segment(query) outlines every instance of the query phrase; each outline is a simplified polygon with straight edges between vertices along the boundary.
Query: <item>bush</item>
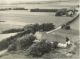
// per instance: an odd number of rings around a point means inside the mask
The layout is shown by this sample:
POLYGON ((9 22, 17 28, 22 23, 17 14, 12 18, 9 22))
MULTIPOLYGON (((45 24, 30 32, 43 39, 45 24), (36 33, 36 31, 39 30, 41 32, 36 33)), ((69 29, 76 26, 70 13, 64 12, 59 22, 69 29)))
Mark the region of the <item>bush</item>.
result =
POLYGON ((24 31, 31 31, 29 32, 34 33, 39 30, 39 24, 34 24, 32 25, 33 24, 24 26, 24 31))
POLYGON ((54 15, 57 16, 61 16, 66 15, 66 13, 67 9, 63 8, 65 9, 61 9, 57 10, 56 14, 54 15))
POLYGON ((72 28, 68 25, 63 24, 62 27, 62 29, 70 30, 72 28))
POLYGON ((16 40, 11 44, 9 45, 8 49, 9 51, 18 50, 22 50, 27 49, 31 44, 32 46, 33 42, 36 38, 32 35, 25 35, 21 37, 16 40))
POLYGON ((55 25, 54 27, 53 23, 45 23, 40 25, 40 30, 47 31, 49 31, 55 28, 55 25))
POLYGON ((70 26, 65 26, 66 31, 67 30, 70 30, 71 29, 70 26))
POLYGON ((39 30, 45 31, 49 31, 55 28, 56 27, 52 24, 54 23, 43 23, 45 24, 41 24, 39 28, 41 28, 39 30))
POLYGON ((46 40, 42 40, 41 42, 33 44, 32 46, 28 48, 27 53, 27 54, 32 56, 35 57, 39 57, 46 53, 49 53, 51 50, 51 43, 50 42, 46 42, 46 40))
POLYGON ((20 39, 22 36, 27 35, 30 33, 26 31, 24 31, 17 34, 16 34, 17 35, 11 36, 3 40, 3 41, 0 42, 0 50, 2 50, 8 48, 9 45, 13 46, 12 45, 14 45, 17 39, 20 39), (12 44, 12 45, 11 45, 12 44))
POLYGON ((53 45, 52 43, 52 48, 53 50, 57 48, 58 48, 58 42, 56 41, 54 41, 53 45))
POLYGON ((21 37, 18 41, 20 42, 21 49, 23 49, 27 48, 34 43, 32 42, 37 38, 32 35, 28 35, 26 36, 21 37))
POLYGON ((41 31, 39 30, 45 31, 49 31, 55 28, 55 24, 54 26, 53 23, 44 23, 40 25, 39 24, 35 24, 31 25, 33 24, 24 26, 24 29, 25 31, 30 30, 31 33, 35 33, 37 31, 41 31))

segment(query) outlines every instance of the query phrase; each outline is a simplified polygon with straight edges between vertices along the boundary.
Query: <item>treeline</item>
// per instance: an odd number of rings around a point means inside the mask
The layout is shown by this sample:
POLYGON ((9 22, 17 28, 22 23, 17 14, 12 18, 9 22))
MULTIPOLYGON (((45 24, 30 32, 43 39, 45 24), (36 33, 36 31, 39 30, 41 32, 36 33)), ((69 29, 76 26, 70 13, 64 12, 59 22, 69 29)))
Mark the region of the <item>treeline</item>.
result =
POLYGON ((31 9, 30 12, 55 12, 59 9, 31 9))
POLYGON ((37 8, 35 9, 30 9, 30 12, 60 12, 60 14, 65 14, 67 10, 68 11, 73 11, 78 12, 78 10, 74 9, 70 8, 72 9, 63 8, 59 9, 41 9, 37 8))
POLYGON ((29 9, 23 8, 1 8, 0 11, 12 10, 27 10, 29 9))

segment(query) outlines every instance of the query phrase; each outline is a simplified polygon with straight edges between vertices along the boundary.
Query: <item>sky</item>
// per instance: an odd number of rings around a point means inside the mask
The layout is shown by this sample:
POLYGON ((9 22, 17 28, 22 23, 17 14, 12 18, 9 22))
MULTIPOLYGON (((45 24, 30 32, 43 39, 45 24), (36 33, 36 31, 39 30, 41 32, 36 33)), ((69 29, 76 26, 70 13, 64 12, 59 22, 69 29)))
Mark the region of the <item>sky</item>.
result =
POLYGON ((45 1, 51 1, 49 0, 0 0, 0 3, 9 3, 7 4, 11 3, 15 3, 24 2, 34 2, 45 1))
POLYGON ((23 2, 21 3, 28 2, 34 2, 47 1, 70 1, 68 0, 0 0, 0 4, 7 4, 16 3, 20 3, 23 2))

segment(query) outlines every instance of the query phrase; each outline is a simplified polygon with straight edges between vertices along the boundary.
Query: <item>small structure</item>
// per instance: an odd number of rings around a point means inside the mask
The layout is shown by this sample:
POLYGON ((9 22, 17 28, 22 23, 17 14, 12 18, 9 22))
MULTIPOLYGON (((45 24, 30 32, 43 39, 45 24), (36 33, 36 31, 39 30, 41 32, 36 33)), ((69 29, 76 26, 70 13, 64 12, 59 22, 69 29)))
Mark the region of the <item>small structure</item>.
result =
POLYGON ((69 38, 67 36, 66 38, 66 43, 65 44, 61 43, 58 43, 57 47, 62 48, 69 48, 71 46, 71 42, 69 38))
POLYGON ((69 25, 67 26, 65 26, 66 31, 67 30, 70 30, 71 29, 69 25))
POLYGON ((63 29, 70 30, 72 28, 68 25, 63 24, 61 28, 63 29))

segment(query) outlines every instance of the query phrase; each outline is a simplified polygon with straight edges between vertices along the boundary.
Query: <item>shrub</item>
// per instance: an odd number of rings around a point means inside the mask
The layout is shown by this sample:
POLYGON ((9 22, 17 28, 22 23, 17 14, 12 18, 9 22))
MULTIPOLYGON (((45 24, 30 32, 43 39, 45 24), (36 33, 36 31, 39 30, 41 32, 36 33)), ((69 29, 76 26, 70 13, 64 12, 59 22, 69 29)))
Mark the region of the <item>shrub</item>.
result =
POLYGON ((55 28, 55 24, 54 26, 53 23, 44 23, 40 25, 39 24, 35 24, 31 25, 33 24, 24 26, 24 30, 26 31, 30 30, 31 33, 35 33, 37 31, 41 31, 39 30, 45 31, 49 31, 55 28))
POLYGON ((62 29, 70 30, 72 28, 68 25, 63 24, 62 27, 62 29))
POLYGON ((57 16, 61 16, 66 15, 66 13, 67 9, 63 8, 65 9, 61 9, 57 10, 56 14, 54 15, 57 16))
POLYGON ((30 55, 34 57, 39 57, 46 53, 49 53, 51 50, 51 43, 50 42, 46 42, 46 40, 42 40, 41 42, 33 44, 32 46, 27 49, 28 56, 29 55, 30 55))
POLYGON ((70 26, 65 26, 66 31, 67 30, 70 30, 71 29, 70 26))
POLYGON ((21 48, 22 49, 23 49, 27 48, 34 43, 32 42, 37 38, 32 35, 28 35, 26 36, 21 37, 18 41, 20 42, 21 48))
POLYGON ((16 50, 22 50, 26 49, 31 45, 32 45, 33 42, 36 38, 32 35, 25 35, 19 38, 13 42, 11 42, 13 43, 9 45, 8 49, 9 51, 16 50))
POLYGON ((33 24, 24 26, 24 31, 31 31, 29 32, 34 33, 39 30, 39 24, 34 24, 32 25, 33 24))
POLYGON ((26 31, 22 31, 24 32, 20 32, 13 36, 11 36, 7 38, 0 42, 0 50, 2 50, 8 48, 8 47, 10 44, 15 45, 13 44, 17 41, 16 40, 21 38, 22 36, 27 35, 30 33, 26 31))
POLYGON ((47 31, 49 31, 55 28, 55 25, 54 27, 53 23, 45 23, 40 25, 40 30, 47 31))

